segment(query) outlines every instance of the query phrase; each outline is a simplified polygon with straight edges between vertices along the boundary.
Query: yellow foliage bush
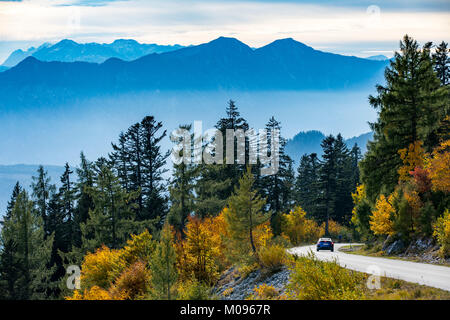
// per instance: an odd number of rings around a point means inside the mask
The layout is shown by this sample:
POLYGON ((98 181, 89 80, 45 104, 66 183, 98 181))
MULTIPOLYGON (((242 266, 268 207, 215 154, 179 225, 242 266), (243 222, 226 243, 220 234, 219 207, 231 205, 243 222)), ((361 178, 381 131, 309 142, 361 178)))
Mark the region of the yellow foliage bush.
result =
POLYGON ((424 162, 425 154, 423 147, 423 141, 416 141, 410 144, 408 148, 398 150, 399 155, 403 162, 403 166, 400 167, 398 171, 399 177, 399 181, 408 181, 411 177, 410 172, 414 170, 417 167, 422 167, 424 162))
POLYGON ((450 140, 446 140, 433 150, 432 157, 426 159, 425 168, 429 171, 432 184, 433 191, 441 191, 446 193, 450 193, 450 140))
POLYGON ((437 240, 441 247, 440 250, 441 255, 445 258, 450 256, 450 212, 447 208, 443 215, 444 216, 439 217, 434 225, 433 235, 437 238, 437 240))
POLYGON ((309 243, 317 241, 318 238, 323 235, 323 231, 318 225, 315 221, 306 218, 306 212, 299 206, 297 206, 287 214, 282 215, 282 227, 283 233, 289 237, 290 242, 294 245, 299 245, 305 243, 309 243))
POLYGON ((260 248, 258 252, 260 266, 272 272, 275 271, 280 270, 286 262, 287 255, 285 250, 282 246, 276 245, 268 245, 268 246, 260 248))
POLYGON ((122 300, 125 298, 118 296, 114 297, 110 295, 108 291, 101 288, 97 286, 93 286, 92 288, 86 289, 82 292, 79 291, 81 290, 75 290, 74 294, 72 297, 68 297, 65 299, 70 300, 122 300))
POLYGON ((85 257, 82 265, 81 282, 83 288, 88 289, 92 287, 97 286, 104 289, 108 289, 116 277, 122 272, 125 267, 125 264, 121 258, 121 254, 120 250, 113 250, 103 245, 93 253, 88 253, 85 257))
POLYGON ((291 268, 292 270, 291 276, 287 285, 287 298, 295 300, 352 300, 364 298, 364 290, 362 286, 363 280, 362 275, 344 268, 340 266, 336 261, 319 261, 312 252, 305 256, 299 257, 291 268))
POLYGON ((376 202, 375 209, 370 218, 370 228, 374 233, 376 235, 388 235, 394 233, 393 227, 393 223, 391 219, 392 215, 396 212, 392 204, 394 196, 392 193, 387 199, 382 193, 376 202))
POLYGON ((272 286, 266 284, 262 284, 262 285, 257 286, 253 289, 254 293, 247 298, 247 300, 278 300, 280 297, 279 291, 275 288, 272 286))

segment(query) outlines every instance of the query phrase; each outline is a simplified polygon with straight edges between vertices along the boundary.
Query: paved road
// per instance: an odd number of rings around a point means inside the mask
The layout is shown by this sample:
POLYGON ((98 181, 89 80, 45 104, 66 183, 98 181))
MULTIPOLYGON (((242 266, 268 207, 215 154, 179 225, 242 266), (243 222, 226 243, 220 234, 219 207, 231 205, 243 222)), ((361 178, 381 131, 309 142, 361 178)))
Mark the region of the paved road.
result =
POLYGON ((338 250, 341 246, 350 245, 347 243, 335 244, 334 252, 326 251, 316 252, 316 245, 291 248, 288 252, 300 255, 305 255, 311 250, 319 260, 328 260, 337 259, 337 262, 343 267, 354 270, 373 274, 375 268, 379 268, 380 275, 392 278, 398 279, 438 288, 450 291, 450 267, 405 261, 400 260, 376 257, 371 257, 340 252, 338 250))

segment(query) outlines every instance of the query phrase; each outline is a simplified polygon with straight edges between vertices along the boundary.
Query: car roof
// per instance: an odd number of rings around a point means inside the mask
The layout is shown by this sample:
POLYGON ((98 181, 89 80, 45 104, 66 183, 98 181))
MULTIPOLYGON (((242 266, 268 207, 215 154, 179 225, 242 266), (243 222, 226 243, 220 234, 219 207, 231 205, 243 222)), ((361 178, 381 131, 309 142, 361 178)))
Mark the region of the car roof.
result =
POLYGON ((319 238, 319 241, 330 241, 333 239, 329 238, 319 238))

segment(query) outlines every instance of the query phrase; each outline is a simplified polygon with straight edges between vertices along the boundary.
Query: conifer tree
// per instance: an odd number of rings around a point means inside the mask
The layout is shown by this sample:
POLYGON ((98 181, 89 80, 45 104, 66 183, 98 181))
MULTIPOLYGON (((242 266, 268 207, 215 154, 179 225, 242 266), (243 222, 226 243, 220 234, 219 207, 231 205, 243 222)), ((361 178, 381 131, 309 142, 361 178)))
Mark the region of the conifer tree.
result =
POLYGON ((38 167, 38 175, 32 177, 33 182, 31 184, 33 200, 34 200, 36 208, 39 214, 42 218, 44 224, 44 228, 46 235, 51 234, 48 227, 49 222, 48 219, 48 203, 52 194, 56 191, 56 186, 50 183, 50 177, 48 176, 48 172, 44 170, 42 165, 38 167))
POLYGON ((17 197, 22 190, 22 188, 19 183, 20 182, 16 182, 10 199, 7 204, 6 212, 4 216, 3 221, 0 222, 0 224, 4 225, 4 221, 8 220, 11 216, 12 210, 14 208, 17 197))
MULTIPOLYGON (((271 146, 272 136, 276 131, 281 132, 281 123, 273 117, 271 117, 266 125, 267 135, 268 155, 278 163, 278 167, 273 174, 269 174, 262 177, 263 196, 267 199, 267 210, 271 212, 271 224, 274 234, 278 235, 281 231, 281 223, 280 218, 283 211, 289 210, 288 205, 289 200, 292 196, 292 186, 289 186, 290 182, 287 181, 292 178, 292 161, 285 151, 286 140, 279 136, 279 145, 277 151, 275 147, 275 152, 273 155, 271 146)), ((274 162, 266 165, 275 166, 274 162)))
POLYGON ((65 165, 65 170, 61 178, 61 186, 59 190, 59 198, 61 202, 61 207, 63 218, 65 225, 65 231, 64 238, 67 244, 67 248, 72 248, 75 243, 75 224, 74 220, 75 212, 75 207, 76 191, 72 177, 73 172, 70 168, 69 164, 67 162, 65 165))
POLYGON ((6 221, 1 231, 1 236, 2 252, 1 250, 2 261, 6 257, 12 264, 10 269, 2 264, 2 272, 0 276, 2 284, 6 282, 12 291, 7 293, 11 298, 18 299, 42 299, 47 298, 48 292, 53 289, 54 284, 52 283, 50 278, 54 271, 54 267, 49 265, 51 256, 53 234, 45 238, 45 234, 42 219, 37 211, 33 209, 33 202, 29 200, 27 193, 22 190, 18 195, 11 213, 11 217, 6 221))
POLYGON ((319 175, 318 185, 319 189, 318 208, 318 219, 325 222, 325 235, 329 235, 328 228, 328 223, 331 216, 335 209, 337 180, 336 181, 337 169, 336 171, 337 163, 335 144, 336 139, 331 134, 322 141, 321 145, 323 149, 323 153, 319 175))
POLYGON ((154 290, 155 298, 165 300, 170 300, 174 298, 173 293, 173 288, 178 276, 176 266, 176 254, 174 246, 172 232, 169 224, 165 223, 161 233, 160 240, 152 255, 151 264, 152 277, 151 279, 154 290))
POLYGON ((316 153, 313 153, 309 155, 303 155, 300 161, 299 166, 297 170, 297 175, 295 187, 296 197, 296 204, 302 207, 306 212, 309 217, 317 218, 317 200, 319 196, 318 189, 318 181, 320 164, 316 153))
POLYGON ((265 200, 253 190, 254 178, 249 166, 246 172, 239 181, 239 186, 235 187, 235 191, 229 200, 229 209, 225 211, 225 217, 228 227, 233 247, 238 249, 241 259, 246 259, 249 255, 257 259, 257 253, 254 236, 254 231, 256 227, 269 219, 263 212, 263 208, 265 204, 265 200))
POLYGON ((442 41, 436 48, 436 52, 432 55, 434 64, 434 68, 440 81, 442 86, 446 86, 450 81, 450 57, 447 55, 449 54, 448 43, 442 41))
POLYGON ((94 180, 94 186, 87 189, 93 200, 94 207, 89 212, 89 217, 87 221, 81 225, 83 249, 91 251, 99 247, 103 244, 111 248, 117 248, 124 244, 130 234, 140 232, 143 226, 134 220, 134 213, 132 209, 133 204, 133 200, 137 198, 137 192, 127 193, 121 185, 119 181, 109 166, 103 164, 94 180))
POLYGON ((76 185, 76 195, 77 202, 76 211, 74 219, 74 230, 75 234, 74 243, 75 246, 80 247, 81 245, 81 238, 82 238, 80 226, 81 224, 86 222, 89 217, 89 210, 92 210, 94 207, 94 203, 89 191, 93 186, 95 177, 94 164, 88 160, 86 158, 82 151, 80 154, 80 164, 78 168, 76 168, 76 173, 78 178, 76 185))
MULTIPOLYGON (((191 163, 187 164, 183 161, 179 164, 174 164, 173 175, 169 188, 171 205, 168 217, 169 219, 169 223, 177 229, 182 234, 189 214, 194 210, 194 201, 195 197, 194 194, 195 182, 198 172, 198 167, 191 163)), ((192 127, 189 125, 182 125, 179 129, 190 131, 192 127)), ((192 153, 192 146, 188 151, 192 153)), ((185 158, 183 153, 179 156, 185 158)), ((192 158, 190 154, 188 158, 192 158)), ((190 134, 192 139, 194 137, 190 134)))
POLYGON ((397 151, 406 148, 411 144, 418 140, 424 141, 425 146, 428 151, 434 144, 434 132, 439 128, 439 120, 443 118, 445 111, 448 107, 448 89, 440 86, 440 82, 435 73, 430 55, 430 43, 425 44, 421 49, 416 41, 406 35, 400 43, 400 52, 395 52, 395 57, 385 72, 386 86, 377 85, 378 96, 369 96, 369 102, 379 113, 379 120, 371 125, 374 135, 374 141, 368 143, 368 151, 361 163, 362 182, 366 185, 366 192, 369 199, 373 202, 382 190, 387 194, 391 193, 398 181, 398 170, 402 163, 397 151))

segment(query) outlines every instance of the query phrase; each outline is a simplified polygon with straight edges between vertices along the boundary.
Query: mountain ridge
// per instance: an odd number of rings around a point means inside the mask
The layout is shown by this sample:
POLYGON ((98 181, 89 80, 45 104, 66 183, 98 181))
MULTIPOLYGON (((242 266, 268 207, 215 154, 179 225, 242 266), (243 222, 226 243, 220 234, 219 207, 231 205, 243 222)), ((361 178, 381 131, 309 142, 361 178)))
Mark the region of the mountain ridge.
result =
POLYGON ((382 81, 384 69, 388 62, 383 61, 374 61, 319 51, 292 39, 280 39, 258 49, 254 49, 234 38, 221 37, 207 43, 162 53, 152 53, 131 61, 127 61, 111 58, 101 63, 78 62, 41 61, 35 57, 28 57, 16 66, 0 73, 0 93, 6 101, 10 100, 12 105, 17 103, 17 96, 22 97, 21 103, 38 103, 42 101, 49 102, 53 99, 77 99, 86 95, 111 94, 150 90, 274 90, 331 90, 364 87, 373 87, 375 83, 382 81))

